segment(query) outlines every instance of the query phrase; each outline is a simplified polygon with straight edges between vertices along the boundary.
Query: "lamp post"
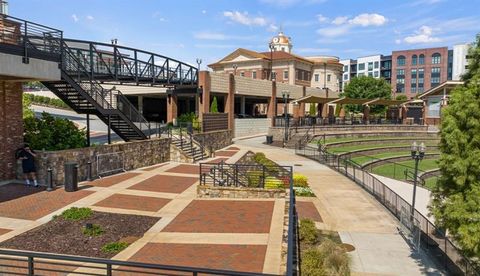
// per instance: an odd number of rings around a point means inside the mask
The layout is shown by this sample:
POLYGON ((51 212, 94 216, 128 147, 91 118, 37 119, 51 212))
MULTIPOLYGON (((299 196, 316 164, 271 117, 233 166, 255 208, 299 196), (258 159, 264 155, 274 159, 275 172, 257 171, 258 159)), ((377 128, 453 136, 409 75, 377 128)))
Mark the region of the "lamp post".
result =
POLYGON ((425 145, 423 142, 419 145, 415 142, 414 141, 411 147, 411 156, 413 160, 415 160, 414 181, 413 196, 412 200, 411 217, 411 218, 413 222, 415 207, 416 193, 417 183, 418 171, 418 167, 419 161, 420 161, 424 158, 426 149, 425 145))
POLYGON ((282 95, 284 102, 284 110, 285 126, 284 137, 284 141, 283 145, 285 148, 285 145, 288 140, 288 107, 287 103, 289 99, 289 91, 285 90, 283 92, 282 90, 282 95))
POLYGON ((270 70, 269 74, 270 76, 266 78, 273 81, 273 56, 274 44, 272 43, 269 44, 270 54, 270 70))
POLYGON ((198 64, 197 70, 200 71, 201 67, 200 68, 202 61, 202 59, 198 58, 196 60, 197 66, 198 64))

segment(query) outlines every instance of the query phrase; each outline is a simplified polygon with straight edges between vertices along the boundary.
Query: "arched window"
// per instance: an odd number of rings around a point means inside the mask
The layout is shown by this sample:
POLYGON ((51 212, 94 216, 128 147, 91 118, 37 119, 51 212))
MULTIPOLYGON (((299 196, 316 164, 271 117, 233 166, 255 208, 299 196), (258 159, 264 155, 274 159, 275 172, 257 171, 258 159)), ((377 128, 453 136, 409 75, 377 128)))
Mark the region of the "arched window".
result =
POLYGON ((437 53, 434 53, 432 56, 432 64, 440 64, 441 62, 441 54, 437 53))
POLYGON ((401 55, 402 56, 398 56, 397 59, 397 66, 404 66, 405 64, 405 60, 406 60, 405 56, 401 55))
POLYGON ((425 58, 424 54, 420 54, 419 57, 418 64, 420 65, 424 65, 425 63, 425 58))
POLYGON ((410 64, 414 65, 417 65, 417 55, 413 55, 412 58, 412 63, 410 64))

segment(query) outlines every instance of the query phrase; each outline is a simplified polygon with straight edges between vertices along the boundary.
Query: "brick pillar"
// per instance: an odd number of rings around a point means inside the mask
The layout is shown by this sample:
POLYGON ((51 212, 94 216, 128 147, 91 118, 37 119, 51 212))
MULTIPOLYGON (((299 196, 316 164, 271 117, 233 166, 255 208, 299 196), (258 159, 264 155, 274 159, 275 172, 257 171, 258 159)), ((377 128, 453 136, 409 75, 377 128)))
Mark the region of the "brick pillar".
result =
POLYGON ((426 102, 427 104, 426 98, 424 101, 423 99, 422 109, 422 113, 423 125, 427 125, 426 117, 427 111, 427 106, 426 102))
POLYGON ((175 91, 172 94, 167 96, 167 121, 168 123, 173 122, 173 120, 177 118, 178 113, 178 109, 177 105, 178 103, 178 99, 175 91))
POLYGON ((268 105, 267 118, 271 118, 271 125, 274 126, 275 126, 275 118, 277 114, 277 99, 276 82, 274 81, 272 81, 272 89, 271 96, 268 101, 268 105))
POLYGON ((0 181, 10 179, 14 179, 16 175, 17 162, 15 158, 15 151, 23 145, 23 123, 22 100, 22 83, 16 82, 1 82, 0 84, 0 181))
POLYGON ((202 95, 200 99, 199 97, 198 109, 199 107, 199 117, 200 121, 202 121, 203 115, 203 113, 209 113, 210 104, 211 84, 211 77, 209 72, 207 71, 200 71, 199 74, 199 86, 202 90, 202 95))
POLYGON ((225 103, 225 113, 228 113, 228 126, 230 130, 233 130, 235 126, 234 125, 234 110, 235 90, 235 77, 232 73, 229 76, 229 88, 225 103))
POLYGON ((370 109, 369 105, 364 105, 363 112, 364 116, 363 114, 363 117, 365 124, 369 124, 369 117, 370 109))
MULTIPOLYGON (((298 109, 297 113, 298 112, 297 116, 300 117, 304 117, 305 115, 305 103, 301 103, 298 105, 298 109)), ((307 87, 303 86, 302 97, 305 97, 306 95, 306 88, 307 87)))

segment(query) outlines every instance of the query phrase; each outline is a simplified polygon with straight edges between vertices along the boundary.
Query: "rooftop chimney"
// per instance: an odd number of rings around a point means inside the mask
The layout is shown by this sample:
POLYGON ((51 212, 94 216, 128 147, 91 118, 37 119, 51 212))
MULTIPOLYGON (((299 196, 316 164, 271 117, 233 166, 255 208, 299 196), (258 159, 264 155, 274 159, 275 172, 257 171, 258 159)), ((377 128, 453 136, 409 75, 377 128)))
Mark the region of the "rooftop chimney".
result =
POLYGON ((0 0, 0 14, 3 14, 8 15, 8 2, 5 0, 0 0))

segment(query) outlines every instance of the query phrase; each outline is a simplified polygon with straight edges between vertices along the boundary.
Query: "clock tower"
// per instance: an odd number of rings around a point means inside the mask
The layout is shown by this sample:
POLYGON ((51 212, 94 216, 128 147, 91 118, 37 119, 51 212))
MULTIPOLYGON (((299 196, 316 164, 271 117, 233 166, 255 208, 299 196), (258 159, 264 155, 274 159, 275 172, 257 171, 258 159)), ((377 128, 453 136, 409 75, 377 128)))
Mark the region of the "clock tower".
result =
POLYGON ((291 53, 292 48, 293 46, 291 43, 291 38, 286 36, 281 30, 276 37, 275 35, 271 40, 270 44, 273 48, 273 51, 281 51, 289 53, 291 53))

